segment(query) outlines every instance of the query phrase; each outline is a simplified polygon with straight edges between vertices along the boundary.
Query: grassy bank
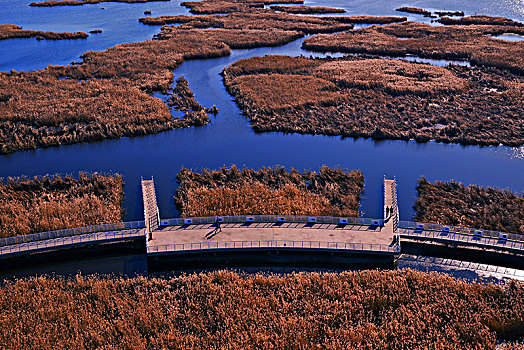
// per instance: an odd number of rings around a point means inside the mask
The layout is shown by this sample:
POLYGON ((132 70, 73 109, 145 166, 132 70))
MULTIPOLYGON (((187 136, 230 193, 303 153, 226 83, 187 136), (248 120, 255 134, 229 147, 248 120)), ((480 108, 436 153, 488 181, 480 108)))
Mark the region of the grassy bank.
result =
POLYGON ((118 175, 107 176, 96 174, 89 175, 85 173, 80 173, 78 179, 68 176, 62 177, 58 175, 30 178, 10 178, 5 181, 0 181, 0 238, 55 230, 107 223, 121 222, 123 214, 121 205, 124 197, 122 176, 118 175))
POLYGON ((484 145, 495 144, 520 145, 524 143, 523 102, 524 80, 520 77, 494 70, 472 69, 464 67, 440 67, 397 60, 369 58, 311 59, 280 56, 265 56, 236 62, 225 69, 223 73, 225 85, 245 114, 250 119, 253 129, 258 132, 274 131, 347 136, 352 137, 370 137, 376 139, 414 139, 422 143, 432 139, 440 142, 484 145))
POLYGON ((524 197, 507 190, 473 185, 465 186, 454 181, 443 182, 443 181, 428 182, 425 178, 421 178, 417 185, 418 198, 414 206, 416 212, 415 221, 486 229, 496 231, 524 234, 524 197))
MULTIPOLYGON (((447 276, 405 270, 388 272, 368 271, 336 274, 304 273, 284 275, 242 275, 224 271, 189 275, 163 279, 138 277, 130 279, 120 278, 80 277, 69 280, 47 278, 43 277, 6 283, 0 289, 1 326, 0 341, 5 349, 69 348, 182 349, 220 348, 249 349, 261 348, 276 349, 307 348, 352 349, 495 349, 497 340, 512 339, 524 336, 524 287, 520 282, 498 285, 469 284, 447 276)), ((517 345, 504 348, 519 349, 517 345)))
POLYGON ((204 170, 200 173, 195 172, 188 169, 182 169, 176 177, 180 185, 176 192, 175 201, 177 208, 183 217, 190 217, 224 215, 244 215, 248 214, 257 215, 303 215, 342 216, 357 217, 360 198, 363 189, 364 177, 361 171, 352 171, 346 172, 340 169, 333 169, 323 166, 318 173, 313 171, 308 171, 301 173, 293 169, 289 172, 282 168, 264 168, 257 171, 249 169, 238 170, 235 166, 229 169, 223 168, 219 170, 204 170))

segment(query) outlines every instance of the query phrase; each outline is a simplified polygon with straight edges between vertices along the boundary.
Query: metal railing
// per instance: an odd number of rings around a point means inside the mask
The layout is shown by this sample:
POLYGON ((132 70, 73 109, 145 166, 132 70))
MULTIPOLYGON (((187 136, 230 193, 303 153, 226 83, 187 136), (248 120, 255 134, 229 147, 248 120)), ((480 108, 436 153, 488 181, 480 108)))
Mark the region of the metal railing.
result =
POLYGON ((393 196, 394 203, 393 204, 394 213, 393 220, 393 232, 398 232, 399 214, 398 206, 398 202, 396 186, 396 177, 394 181, 391 185, 393 196))
POLYGON ((409 238, 417 238, 454 244, 458 243, 496 249, 524 251, 524 241, 509 240, 483 236, 452 232, 444 232, 424 230, 420 230, 409 228, 400 228, 400 235, 409 238))
POLYGON ((131 229, 133 230, 128 230, 109 232, 102 232, 80 235, 76 235, 40 241, 35 241, 12 245, 8 245, 0 247, 0 255, 10 254, 51 248, 68 246, 93 242, 100 242, 117 239, 140 237, 144 235, 141 229, 131 229))
POLYGON ((281 240, 256 240, 254 241, 219 241, 209 242, 187 243, 171 244, 152 246, 148 246, 148 253, 178 252, 183 251, 193 251, 219 249, 242 249, 265 248, 283 248, 318 249, 329 249, 368 252, 374 252, 391 253, 396 254, 400 253, 400 246, 394 245, 359 243, 331 242, 317 241, 303 241, 281 240))
MULTIPOLYGON (((316 224, 332 224, 363 225, 363 226, 367 225, 371 226, 377 224, 380 226, 384 225, 384 219, 342 217, 320 216, 302 216, 280 215, 242 215, 240 216, 217 216, 222 219, 221 223, 303 223, 311 223, 310 219, 314 217, 316 224), (285 218, 280 222, 279 218, 285 218), (248 218, 252 218, 252 220, 248 220, 248 218)), ((175 226, 186 225, 187 220, 191 220, 191 224, 211 224, 216 222, 217 215, 210 217, 177 218, 167 219, 160 219, 160 226, 175 226)))
POLYGON ((145 228, 145 221, 133 221, 131 222, 127 222, 104 224, 82 227, 52 231, 9 237, 0 239, 0 247, 25 243, 46 240, 64 237, 67 237, 99 232, 116 231, 145 228))
POLYGON ((399 221, 399 228, 418 230, 417 225, 424 225, 422 230, 429 231, 443 232, 445 228, 449 229, 449 233, 457 233, 470 235, 474 235, 478 236, 479 232, 483 237, 489 237, 497 239, 501 238, 501 236, 506 235, 508 240, 524 241, 524 235, 502 232, 486 230, 475 228, 470 228, 454 226, 438 224, 426 223, 421 223, 409 221, 399 221))

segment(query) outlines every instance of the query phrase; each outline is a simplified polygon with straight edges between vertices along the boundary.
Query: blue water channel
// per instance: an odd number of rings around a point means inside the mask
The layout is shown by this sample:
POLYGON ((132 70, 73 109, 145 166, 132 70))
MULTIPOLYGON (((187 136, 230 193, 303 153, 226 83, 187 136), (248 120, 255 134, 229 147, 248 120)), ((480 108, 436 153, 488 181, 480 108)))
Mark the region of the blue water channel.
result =
MULTIPOLYGON (((300 48, 302 39, 281 47, 244 50, 233 50, 231 56, 215 59, 187 61, 174 71, 176 77, 182 75, 187 79, 199 102, 205 106, 215 105, 221 110, 208 126, 171 131, 153 135, 19 152, 10 155, 0 156, 0 177, 62 173, 75 174, 79 171, 116 172, 124 175, 126 220, 137 220, 142 218, 143 213, 139 183, 141 176, 155 178, 161 216, 165 218, 178 216, 172 199, 176 185, 176 174, 182 166, 196 169, 235 165, 253 168, 281 165, 298 169, 317 169, 323 165, 362 170, 366 179, 364 197, 361 203, 362 216, 377 217, 381 215, 382 176, 396 176, 399 186, 399 203, 401 220, 412 219, 417 179, 424 175, 430 180, 445 180, 454 179, 469 184, 507 188, 520 193, 524 190, 524 148, 464 146, 431 142, 424 144, 400 141, 375 141, 364 139, 346 139, 335 137, 274 133, 255 134, 223 86, 220 73, 224 67, 240 59, 269 54, 312 55, 300 48)), ((39 8, 28 7, 29 0, 5 0, 0 3, 0 23, 18 24, 27 29, 67 31, 102 29, 103 34, 95 34, 84 40, 40 41, 33 39, 0 40, 0 71, 41 69, 49 64, 67 64, 89 50, 101 50, 119 43, 147 40, 159 31, 159 27, 141 25, 137 20, 145 10, 151 10, 154 15, 187 14, 187 9, 179 6, 180 1, 133 4, 108 3, 69 7, 39 8)), ((348 14, 397 15, 395 8, 406 5, 442 10, 463 10, 468 14, 479 13, 505 16, 524 21, 524 5, 520 0, 494 1, 397 1, 336 1, 306 1, 306 4, 347 8, 348 14)), ((408 15, 411 20, 427 20, 420 16, 408 15)), ((432 62, 439 65, 447 62, 432 62)))

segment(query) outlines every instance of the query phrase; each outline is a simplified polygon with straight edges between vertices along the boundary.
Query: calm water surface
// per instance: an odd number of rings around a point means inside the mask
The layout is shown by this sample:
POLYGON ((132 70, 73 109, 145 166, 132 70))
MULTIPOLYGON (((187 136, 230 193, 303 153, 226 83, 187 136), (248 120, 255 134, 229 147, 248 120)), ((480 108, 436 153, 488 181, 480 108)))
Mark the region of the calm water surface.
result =
MULTIPOLYGON (((224 67, 240 59, 268 54, 309 55, 313 54, 300 49, 302 40, 280 47, 233 51, 231 56, 217 59, 187 61, 175 70, 175 76, 185 75, 200 104, 207 106, 217 105, 220 111, 209 126, 167 132, 148 136, 66 146, 16 153, 0 157, 0 177, 54 173, 75 173, 82 171, 117 172, 123 174, 126 184, 125 208, 127 221, 141 219, 143 214, 139 186, 140 176, 155 178, 161 216, 165 218, 178 216, 172 198, 176 183, 175 175, 182 166, 199 169, 203 167, 214 168, 232 164, 254 168, 279 165, 301 169, 318 169, 322 164, 352 169, 362 169, 366 178, 364 198, 361 204, 362 215, 380 217, 382 176, 396 176, 399 184, 400 217, 405 220, 412 218, 416 181, 422 174, 430 180, 456 179, 463 182, 507 188, 519 192, 524 191, 524 148, 459 146, 434 143, 418 144, 414 142, 358 140, 333 137, 275 133, 255 134, 224 88, 219 74, 224 67)), ((41 69, 50 64, 69 64, 87 50, 102 50, 119 43, 147 40, 159 31, 159 27, 142 25, 138 21, 145 10, 152 10, 154 15, 188 14, 187 10, 179 5, 180 1, 128 4, 108 3, 70 7, 38 8, 27 7, 29 0, 2 0, 0 4, 0 23, 18 24, 27 29, 67 31, 102 29, 104 33, 92 35, 86 40, 40 41, 33 39, 0 40, 0 71, 41 69)), ((349 14, 396 15, 395 8, 406 5, 438 10, 463 10, 468 14, 478 13, 504 16, 524 21, 524 2, 520 0, 493 1, 489 0, 471 1, 335 1, 306 1, 306 4, 347 8, 349 14)), ((408 14, 409 19, 426 20, 422 17, 408 14)), ((429 62, 441 65, 447 62, 429 62)))

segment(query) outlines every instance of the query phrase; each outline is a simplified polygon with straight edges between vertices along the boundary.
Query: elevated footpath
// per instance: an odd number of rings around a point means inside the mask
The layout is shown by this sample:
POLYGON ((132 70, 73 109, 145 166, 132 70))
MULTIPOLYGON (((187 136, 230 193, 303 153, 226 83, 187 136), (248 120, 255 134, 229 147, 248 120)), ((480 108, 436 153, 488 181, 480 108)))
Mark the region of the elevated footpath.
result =
POLYGON ((39 272, 38 264, 44 265, 53 263, 71 266, 87 266, 91 264, 87 259, 97 259, 99 266, 104 261, 110 261, 119 266, 115 272, 135 270, 139 273, 231 267, 290 267, 352 269, 373 268, 395 268, 399 253, 435 257, 524 269, 524 236, 467 228, 400 221, 397 200, 396 179, 383 179, 383 219, 374 219, 345 217, 258 215, 189 218, 160 219, 153 180, 141 180, 144 205, 144 221, 97 225, 0 239, 0 273, 26 267, 39 272))

